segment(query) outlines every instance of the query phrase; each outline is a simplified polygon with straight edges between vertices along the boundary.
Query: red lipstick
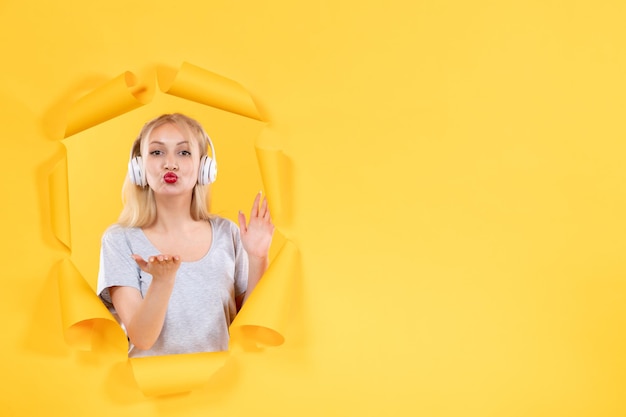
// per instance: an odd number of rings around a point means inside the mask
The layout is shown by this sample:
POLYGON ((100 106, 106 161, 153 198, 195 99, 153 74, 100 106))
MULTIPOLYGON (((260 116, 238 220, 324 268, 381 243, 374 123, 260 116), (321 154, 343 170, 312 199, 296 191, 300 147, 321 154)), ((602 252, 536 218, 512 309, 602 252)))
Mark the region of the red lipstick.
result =
POLYGON ((178 178, 176 174, 172 172, 167 172, 163 177, 165 182, 169 184, 173 184, 177 182, 178 178))

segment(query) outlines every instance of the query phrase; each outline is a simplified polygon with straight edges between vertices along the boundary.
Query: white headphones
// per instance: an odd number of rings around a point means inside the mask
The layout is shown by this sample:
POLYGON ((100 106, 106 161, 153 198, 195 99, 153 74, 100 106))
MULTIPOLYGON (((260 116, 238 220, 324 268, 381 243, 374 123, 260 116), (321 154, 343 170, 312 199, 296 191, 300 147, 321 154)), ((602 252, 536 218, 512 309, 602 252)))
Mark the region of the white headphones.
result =
MULTIPOLYGON (((133 144, 128 165, 128 176, 131 183, 141 187, 147 187, 147 179, 142 169, 143 165, 142 157, 140 155, 141 135, 133 144)), ((211 139, 204 131, 203 134, 207 140, 211 151, 212 158, 207 155, 201 156, 198 174, 198 185, 207 185, 215 182, 217 175, 217 167, 215 151, 211 139)))

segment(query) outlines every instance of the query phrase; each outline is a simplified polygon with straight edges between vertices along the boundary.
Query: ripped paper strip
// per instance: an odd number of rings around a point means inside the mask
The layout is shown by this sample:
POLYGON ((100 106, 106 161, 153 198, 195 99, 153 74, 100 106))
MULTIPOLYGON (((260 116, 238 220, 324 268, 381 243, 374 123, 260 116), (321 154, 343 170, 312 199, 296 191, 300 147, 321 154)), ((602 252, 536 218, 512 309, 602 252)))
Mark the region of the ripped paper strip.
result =
POLYGON ((92 127, 144 105, 147 103, 141 100, 139 92, 143 90, 141 86, 138 86, 136 76, 130 72, 126 72, 79 99, 70 109, 65 134, 65 138, 92 127))
POLYGON ((71 248, 70 217, 69 212, 68 177, 66 155, 53 167, 48 179, 50 202, 51 224, 53 232, 59 241, 69 248, 71 248))
POLYGON ((268 149, 260 147, 256 147, 257 157, 265 189, 269 197, 270 210, 275 221, 279 225, 289 225, 292 220, 292 216, 291 197, 292 195, 290 182, 293 176, 289 158, 279 149, 268 149))
POLYGON ((58 281, 63 329, 65 339, 69 346, 79 350, 87 351, 94 350, 96 342, 104 342, 114 347, 123 353, 128 352, 128 344, 123 330, 109 311, 100 300, 69 259, 64 259, 58 266, 58 281))
POLYGON ((231 338, 231 343, 238 343, 245 347, 279 346, 284 342, 284 334, 289 320, 292 300, 295 292, 294 286, 296 281, 296 277, 299 273, 299 256, 296 246, 288 239, 270 265, 263 278, 257 285, 244 307, 237 315, 230 328, 231 338))
MULTIPOLYGON (((278 346, 284 342, 284 333, 293 292, 293 284, 298 276, 299 254, 294 244, 287 240, 271 262, 269 269, 231 325, 231 342, 245 347, 278 346)), ((115 350, 127 352, 128 342, 124 331, 68 258, 59 266, 58 275, 65 340, 71 347, 83 350, 93 350, 96 346, 95 341, 113 346, 115 350)), ((231 351, 223 352, 161 356, 130 359, 135 379, 141 391, 147 396, 166 395, 187 392, 208 382, 216 370, 222 367, 231 351)), ((157 71, 157 78, 164 93, 259 120, 260 116, 248 92, 235 82, 185 62, 177 73, 164 69, 157 71)), ((69 113, 66 137, 95 126, 149 103, 142 99, 133 74, 125 73, 77 101, 69 113)), ((285 188, 273 183, 291 178, 284 163, 277 168, 273 166, 283 157, 280 150, 256 150, 270 203, 275 196, 279 202, 286 198, 285 188)), ((55 235, 69 246, 69 204, 66 199, 54 202, 55 235)), ((58 196, 69 195, 67 176, 67 161, 50 176, 51 195, 58 196)), ((281 209, 273 217, 280 224, 281 209)))
POLYGON ((183 63, 180 69, 175 73, 165 67, 159 68, 157 72, 158 83, 162 92, 237 114, 258 120, 262 120, 257 108, 247 90, 237 82, 188 63, 183 63))

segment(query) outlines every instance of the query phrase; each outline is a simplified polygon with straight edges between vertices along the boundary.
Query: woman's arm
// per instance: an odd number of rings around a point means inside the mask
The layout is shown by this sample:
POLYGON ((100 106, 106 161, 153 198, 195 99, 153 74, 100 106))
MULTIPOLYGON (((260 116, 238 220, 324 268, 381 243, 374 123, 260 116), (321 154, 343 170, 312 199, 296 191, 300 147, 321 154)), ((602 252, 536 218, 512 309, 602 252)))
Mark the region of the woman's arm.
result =
POLYGON ((161 333, 169 301, 174 285, 177 271, 181 261, 178 256, 170 256, 164 255, 152 256, 146 261, 136 254, 132 256, 144 272, 151 274, 153 278, 144 299, 136 288, 119 286, 109 288, 111 299, 117 313, 125 327, 129 338, 132 344, 139 349, 146 350, 152 347, 161 333))
POLYGON ((246 301, 253 290, 256 286, 267 269, 269 264, 269 258, 267 255, 259 258, 249 255, 248 254, 249 263, 248 282, 246 292, 242 301, 242 305, 246 301))

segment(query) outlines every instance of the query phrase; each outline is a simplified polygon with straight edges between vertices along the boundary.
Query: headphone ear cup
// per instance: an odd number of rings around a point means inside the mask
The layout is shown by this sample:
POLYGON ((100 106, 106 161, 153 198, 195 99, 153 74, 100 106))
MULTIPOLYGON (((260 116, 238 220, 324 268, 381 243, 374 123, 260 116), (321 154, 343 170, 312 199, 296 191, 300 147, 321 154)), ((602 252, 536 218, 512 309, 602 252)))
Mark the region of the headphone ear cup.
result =
POLYGON ((217 166, 214 160, 206 155, 201 158, 198 176, 198 183, 201 185, 207 185, 215 182, 217 174, 217 166))
POLYGON ((128 175, 131 182, 132 183, 139 186, 144 187, 147 185, 145 178, 143 177, 142 168, 142 160, 141 156, 137 156, 130 159, 129 164, 128 171, 128 175))

